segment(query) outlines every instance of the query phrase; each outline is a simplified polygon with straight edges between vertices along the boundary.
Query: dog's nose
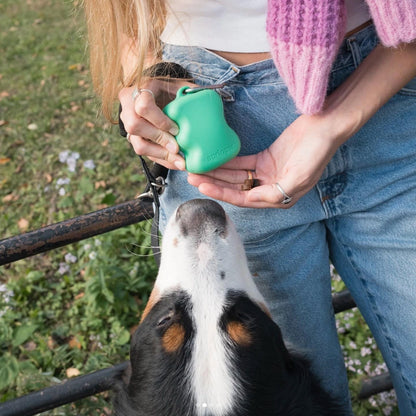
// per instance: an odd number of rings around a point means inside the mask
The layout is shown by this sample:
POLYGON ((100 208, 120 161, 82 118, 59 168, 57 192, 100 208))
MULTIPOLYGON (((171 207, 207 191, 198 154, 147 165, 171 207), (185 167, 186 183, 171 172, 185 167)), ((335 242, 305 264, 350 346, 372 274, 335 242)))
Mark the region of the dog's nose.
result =
POLYGON ((214 201, 209 199, 194 199, 184 203, 177 208, 176 220, 180 226, 181 230, 184 235, 192 234, 199 235, 208 229, 209 231, 224 235, 226 228, 226 215, 224 210, 221 205, 214 201))

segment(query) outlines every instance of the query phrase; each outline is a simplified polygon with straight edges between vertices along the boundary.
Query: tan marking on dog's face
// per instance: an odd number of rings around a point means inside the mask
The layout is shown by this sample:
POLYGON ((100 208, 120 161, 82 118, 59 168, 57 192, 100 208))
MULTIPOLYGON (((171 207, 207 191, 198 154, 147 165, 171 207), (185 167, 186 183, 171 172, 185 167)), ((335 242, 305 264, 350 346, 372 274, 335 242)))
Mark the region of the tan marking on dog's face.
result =
POLYGON ((142 314, 140 321, 140 323, 143 322, 143 321, 146 317, 155 304, 159 301, 160 297, 160 294, 156 287, 154 287, 151 293, 145 308, 142 314))
POLYGON ((242 346, 248 346, 252 343, 252 338, 250 333, 247 329, 241 322, 234 321, 227 323, 227 331, 232 340, 238 344, 242 346))
POLYGON ((171 353, 175 352, 183 345, 185 337, 185 330, 183 326, 179 323, 174 323, 168 328, 162 337, 162 346, 166 352, 171 353))

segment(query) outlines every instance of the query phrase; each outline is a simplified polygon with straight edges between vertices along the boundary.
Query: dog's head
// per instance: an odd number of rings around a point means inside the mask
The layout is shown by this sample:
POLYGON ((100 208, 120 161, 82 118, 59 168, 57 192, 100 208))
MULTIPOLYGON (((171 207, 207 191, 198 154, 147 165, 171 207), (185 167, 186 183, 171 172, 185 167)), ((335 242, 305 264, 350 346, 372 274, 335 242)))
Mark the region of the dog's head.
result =
POLYGON ((116 401, 116 412, 120 415, 173 416, 270 414, 266 409, 270 408, 270 401, 276 401, 276 389, 286 390, 292 361, 283 343, 280 331, 269 315, 263 299, 256 287, 248 268, 243 246, 231 221, 218 203, 206 199, 190 201, 180 206, 169 222, 163 238, 161 265, 154 287, 138 328, 131 341, 131 373, 129 382, 118 395, 116 401))

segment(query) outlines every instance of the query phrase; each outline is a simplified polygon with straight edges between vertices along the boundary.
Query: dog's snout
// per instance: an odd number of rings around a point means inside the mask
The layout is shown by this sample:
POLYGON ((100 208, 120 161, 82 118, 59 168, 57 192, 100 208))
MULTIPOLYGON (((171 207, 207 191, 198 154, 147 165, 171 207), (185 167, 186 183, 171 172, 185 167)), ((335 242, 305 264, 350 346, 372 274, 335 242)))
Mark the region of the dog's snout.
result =
POLYGON ((207 227, 212 227, 212 232, 216 231, 220 235, 225 233, 226 229, 226 215, 224 210, 220 204, 212 200, 206 199, 195 199, 186 202, 179 206, 176 215, 176 220, 180 226, 181 230, 184 235, 193 234, 199 235, 207 227))

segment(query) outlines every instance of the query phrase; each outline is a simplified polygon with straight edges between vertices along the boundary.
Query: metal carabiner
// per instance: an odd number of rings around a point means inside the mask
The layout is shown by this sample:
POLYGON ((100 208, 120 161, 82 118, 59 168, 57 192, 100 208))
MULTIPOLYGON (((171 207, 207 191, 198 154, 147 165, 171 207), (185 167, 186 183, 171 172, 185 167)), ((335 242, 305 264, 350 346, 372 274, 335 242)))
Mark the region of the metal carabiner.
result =
POLYGON ((151 182, 151 187, 145 192, 136 196, 136 199, 145 198, 150 198, 154 200, 155 200, 153 190, 155 190, 159 196, 162 195, 167 185, 167 183, 163 177, 160 176, 156 178, 154 182, 151 182))

